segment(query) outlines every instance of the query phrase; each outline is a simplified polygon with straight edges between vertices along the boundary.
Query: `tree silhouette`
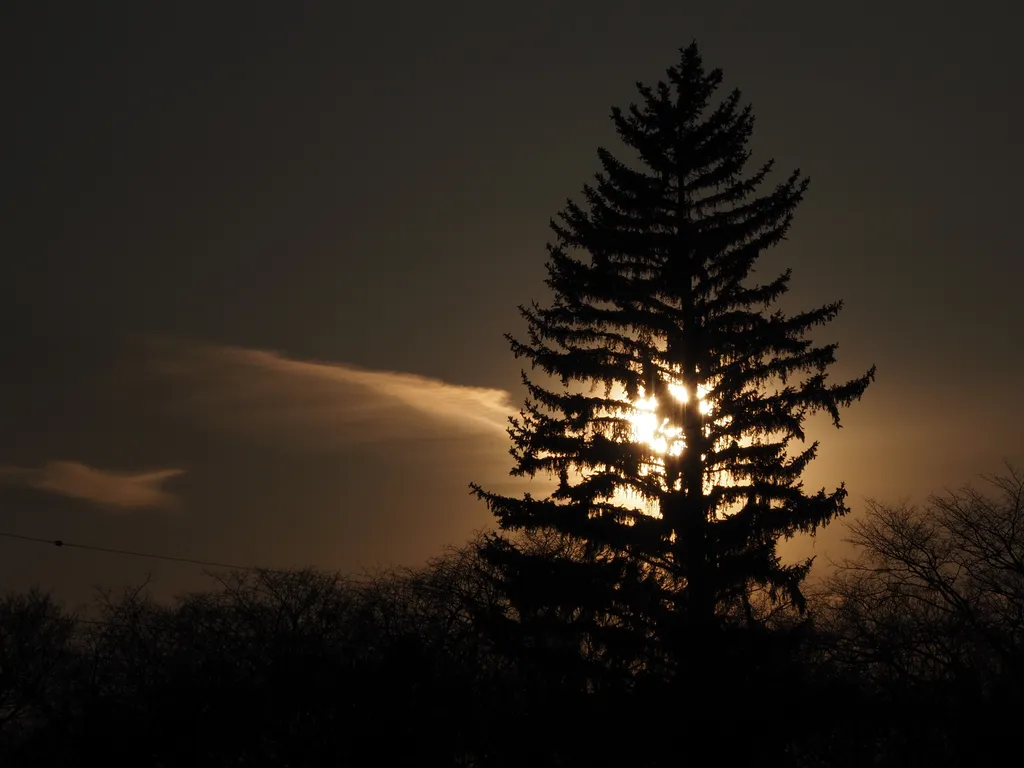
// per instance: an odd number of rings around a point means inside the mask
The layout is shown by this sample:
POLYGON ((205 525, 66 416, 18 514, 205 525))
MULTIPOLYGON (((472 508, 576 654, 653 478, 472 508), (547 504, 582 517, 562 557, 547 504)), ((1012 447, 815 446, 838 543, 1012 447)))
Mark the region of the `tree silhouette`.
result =
POLYGON ((954 766, 992 762, 1020 747, 1011 719, 1024 702, 1024 472, 1008 464, 1004 472, 983 476, 984 484, 935 493, 922 506, 868 500, 866 511, 848 526, 855 556, 840 563, 834 572, 809 591, 816 632, 815 653, 808 660, 819 682, 814 698, 838 703, 812 718, 798 751, 810 764, 954 766))
POLYGON ((857 547, 858 558, 846 561, 824 583, 818 622, 834 631, 838 648, 850 664, 856 664, 864 676, 879 676, 917 683, 969 674, 972 682, 987 689, 1024 691, 1024 472, 1008 465, 1006 473, 982 476, 988 487, 981 490, 970 485, 930 497, 924 507, 869 501, 866 515, 851 524, 849 542, 857 547))
POLYGON ((654 87, 637 84, 643 102, 610 113, 618 135, 638 160, 631 165, 599 147, 600 173, 583 190, 584 204, 569 201, 554 222, 547 269, 553 303, 519 308, 528 325, 528 341, 508 336, 514 355, 528 359, 535 374, 522 373, 529 397, 510 427, 515 476, 551 475, 559 482, 547 498, 503 496, 472 485, 507 532, 554 531, 580 544, 570 557, 523 548, 508 532, 489 537, 482 553, 496 567, 512 608, 502 631, 521 646, 559 657, 550 667, 565 681, 589 690, 601 685, 589 663, 572 672, 580 659, 620 671, 673 663, 683 646, 700 655, 710 647, 705 639, 731 615, 747 626, 757 623, 751 588, 803 610, 802 583, 811 561, 786 566, 775 552, 778 539, 815 530, 846 512, 844 487, 808 494, 799 479, 819 448, 817 442, 791 450, 794 438, 803 442, 805 417, 822 410, 840 427, 840 409, 862 396, 875 371, 839 385, 827 380, 837 344, 815 345, 807 334, 837 317, 841 301, 791 315, 772 307, 787 290, 791 272, 762 283, 749 280, 759 256, 783 240, 809 182, 796 170, 766 194, 757 193, 772 173, 773 161, 746 173, 754 117, 737 89, 713 105, 723 73, 705 70, 695 43, 654 87))
POLYGON ((478 578, 474 549, 453 550, 421 569, 386 571, 356 579, 311 570, 234 572, 217 576, 218 589, 181 596, 167 605, 151 600, 144 585, 102 595, 95 618, 82 621, 63 615, 47 595, 11 596, 0 601, 0 765, 91 765, 100 760, 106 765, 361 765, 370 754, 387 764, 480 765, 484 755, 502 752, 501 740, 491 737, 490 709, 480 706, 481 699, 504 704, 517 691, 515 672, 497 668, 476 636, 463 603, 488 602, 491 584, 478 578))
POLYGON ((56 702, 62 698, 70 669, 73 650, 71 642, 75 619, 48 595, 34 588, 24 595, 10 594, 0 598, 0 763, 6 760, 4 745, 18 738, 22 733, 49 723, 60 716, 56 702))

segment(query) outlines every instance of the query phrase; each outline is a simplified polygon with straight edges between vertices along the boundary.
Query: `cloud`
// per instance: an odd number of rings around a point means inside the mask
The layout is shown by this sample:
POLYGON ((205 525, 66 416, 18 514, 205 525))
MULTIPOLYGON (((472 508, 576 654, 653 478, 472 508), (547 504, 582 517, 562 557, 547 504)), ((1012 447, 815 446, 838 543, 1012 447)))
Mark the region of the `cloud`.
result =
POLYGON ((506 390, 459 385, 410 373, 364 369, 346 364, 292 359, 274 351, 162 339, 144 343, 142 360, 129 361, 151 401, 176 414, 196 419, 208 427, 313 446, 374 442, 436 441, 481 438, 508 440, 504 432, 513 409, 506 390))
POLYGON ((175 499, 161 487, 167 480, 183 474, 184 470, 171 468, 137 473, 102 470, 74 461, 52 461, 37 469, 9 466, 0 466, 0 483, 31 488, 74 498, 87 500, 99 505, 121 509, 137 509, 170 506, 175 499))

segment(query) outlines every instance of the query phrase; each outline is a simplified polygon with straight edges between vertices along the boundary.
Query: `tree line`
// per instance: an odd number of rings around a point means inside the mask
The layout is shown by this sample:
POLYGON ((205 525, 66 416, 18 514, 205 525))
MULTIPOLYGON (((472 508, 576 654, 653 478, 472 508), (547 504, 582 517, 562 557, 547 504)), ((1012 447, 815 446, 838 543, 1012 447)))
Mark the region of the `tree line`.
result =
MULTIPOLYGON (((1024 701, 1024 475, 1011 467, 984 483, 934 497, 921 507, 875 503, 850 526, 855 555, 808 589, 806 612, 755 600, 763 632, 726 644, 715 662, 720 691, 702 700, 713 712, 694 735, 687 707, 688 686, 676 689, 648 669, 608 666, 598 687, 578 688, 566 663, 575 653, 592 665, 586 649, 558 649, 559 634, 552 634, 553 660, 511 644, 507 634, 493 634, 494 617, 515 615, 496 567, 479 554, 484 536, 440 556, 422 568, 391 571, 356 579, 312 570, 236 572, 217 575, 216 587, 163 604, 149 600, 144 587, 106 595, 86 621, 38 590, 0 599, 0 765, 321 765, 408 764, 467 766, 700 764, 710 748, 725 765, 753 760, 792 766, 968 766, 1017 748, 1016 715, 1024 701)), ((519 546, 537 556, 572 559, 583 554, 578 542, 552 535, 521 538, 519 546)))

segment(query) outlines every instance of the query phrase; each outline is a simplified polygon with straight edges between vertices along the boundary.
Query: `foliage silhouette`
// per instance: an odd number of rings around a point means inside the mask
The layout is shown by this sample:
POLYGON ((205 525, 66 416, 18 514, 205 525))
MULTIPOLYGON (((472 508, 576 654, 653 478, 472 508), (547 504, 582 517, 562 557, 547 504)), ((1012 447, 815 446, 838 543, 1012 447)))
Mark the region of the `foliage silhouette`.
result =
POLYGON ((508 336, 515 355, 525 357, 547 380, 522 372, 529 398, 510 428, 515 475, 551 474, 559 484, 547 498, 508 497, 471 485, 497 518, 504 533, 489 537, 481 552, 496 569, 511 610, 493 620, 493 632, 549 679, 581 692, 629 688, 644 674, 661 683, 674 678, 691 691, 688 701, 713 701, 726 670, 737 670, 735 684, 755 688, 762 684, 748 676, 751 637, 762 637, 764 653, 779 638, 735 632, 770 625, 755 611, 755 592, 802 613, 806 601, 800 588, 811 563, 783 564, 775 551, 778 539, 815 530, 847 512, 845 488, 806 494, 800 479, 819 444, 791 451, 807 416, 823 410, 840 426, 840 409, 859 399, 874 376, 874 369, 844 384, 827 381, 837 344, 814 345, 807 334, 837 317, 841 301, 791 315, 771 308, 788 289, 789 270, 763 284, 749 281, 759 257, 783 240, 809 183, 796 171, 762 194, 774 166, 770 161, 747 173, 754 117, 737 90, 713 104, 723 73, 705 70, 695 43, 654 87, 637 84, 643 102, 610 115, 622 142, 636 154, 633 166, 600 147, 601 172, 583 190, 585 205, 569 201, 554 223, 547 268, 553 303, 520 308, 529 328, 527 342, 508 336), (553 553, 522 547, 515 532, 564 536, 561 549, 553 553), (644 434, 637 427, 639 418, 651 420, 644 434))

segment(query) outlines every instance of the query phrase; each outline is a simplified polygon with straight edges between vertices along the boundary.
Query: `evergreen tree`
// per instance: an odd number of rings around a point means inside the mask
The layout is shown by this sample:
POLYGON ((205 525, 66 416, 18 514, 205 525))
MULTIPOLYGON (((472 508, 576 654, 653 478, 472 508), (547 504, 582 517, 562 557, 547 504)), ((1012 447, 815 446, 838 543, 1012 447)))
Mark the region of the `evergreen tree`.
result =
MULTIPOLYGON (((514 355, 525 357, 545 378, 522 374, 530 397, 510 428, 515 476, 550 475, 559 485, 547 498, 502 496, 472 484, 506 531, 560 534, 576 548, 571 556, 523 545, 507 534, 490 536, 482 553, 496 567, 513 611, 503 632, 517 643, 564 650, 553 670, 572 677, 574 659, 650 665, 654 645, 667 660, 703 629, 722 626, 727 614, 752 620, 751 588, 803 608, 801 585, 811 561, 785 566, 775 552, 778 539, 816 530, 847 511, 845 487, 808 494, 800 481, 819 444, 803 445, 805 417, 824 410, 839 428, 841 408, 860 398, 875 372, 836 385, 827 378, 837 344, 815 345, 807 334, 837 317, 841 301, 792 315, 773 308, 790 282, 790 270, 764 283, 750 280, 759 256, 783 240, 809 183, 797 170, 767 193, 761 192, 773 169, 771 161, 747 172, 754 117, 736 89, 714 105, 722 71, 706 71, 695 43, 654 87, 637 84, 643 102, 610 113, 618 135, 638 160, 629 164, 598 148, 602 171, 583 190, 584 204, 569 201, 551 226, 557 238, 548 247, 547 283, 555 297, 549 306, 520 307, 529 329, 527 342, 508 336, 514 355)), ((575 682, 592 688, 592 672, 581 672, 575 682)))

